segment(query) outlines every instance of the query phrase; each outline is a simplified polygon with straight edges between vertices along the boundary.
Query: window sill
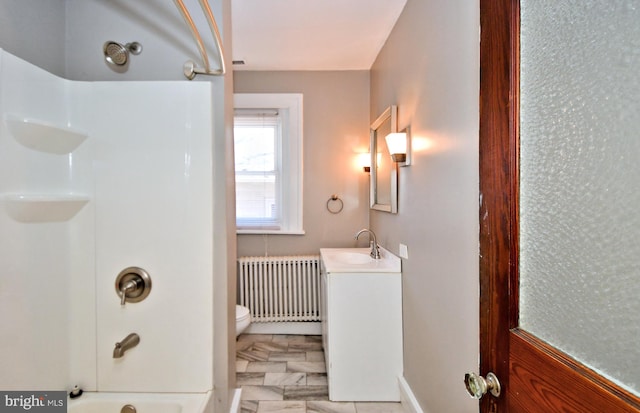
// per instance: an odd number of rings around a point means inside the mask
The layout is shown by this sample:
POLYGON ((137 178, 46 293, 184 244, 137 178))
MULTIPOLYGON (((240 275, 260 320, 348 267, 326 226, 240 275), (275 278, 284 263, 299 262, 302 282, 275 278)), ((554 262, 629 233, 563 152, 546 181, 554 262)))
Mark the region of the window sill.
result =
POLYGON ((273 230, 262 230, 254 229, 240 230, 240 229, 236 231, 237 235, 306 235, 304 230, 285 231, 273 230))

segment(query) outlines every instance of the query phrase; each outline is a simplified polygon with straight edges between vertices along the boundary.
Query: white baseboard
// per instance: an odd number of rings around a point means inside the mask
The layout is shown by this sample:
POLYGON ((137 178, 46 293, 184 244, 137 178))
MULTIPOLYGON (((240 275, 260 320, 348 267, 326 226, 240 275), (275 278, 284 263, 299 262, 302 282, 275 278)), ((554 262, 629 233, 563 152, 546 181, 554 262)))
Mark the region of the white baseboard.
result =
POLYGON ((321 335, 321 322, 269 322, 267 323, 251 323, 249 327, 244 332, 244 334, 274 334, 297 335, 321 335))
POLYGON ((425 413, 420 406, 411 389, 404 377, 400 376, 398 378, 400 390, 401 403, 406 413, 425 413))
POLYGON ((234 391, 232 400, 230 404, 229 413, 240 413, 241 409, 241 388, 238 388, 234 390, 234 391))

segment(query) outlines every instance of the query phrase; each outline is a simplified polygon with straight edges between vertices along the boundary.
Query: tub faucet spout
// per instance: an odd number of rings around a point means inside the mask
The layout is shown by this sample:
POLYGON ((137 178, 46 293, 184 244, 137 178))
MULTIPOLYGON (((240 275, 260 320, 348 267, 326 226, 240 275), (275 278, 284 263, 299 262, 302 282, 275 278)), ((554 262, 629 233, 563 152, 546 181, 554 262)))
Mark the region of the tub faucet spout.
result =
POLYGON ((366 228, 361 230, 355 235, 355 239, 357 240, 361 234, 365 232, 369 233, 370 239, 371 249, 370 256, 375 259, 379 259, 381 258, 379 248, 376 237, 375 233, 371 230, 366 228))
POLYGON ((140 341, 140 337, 136 333, 132 333, 127 336, 120 342, 116 342, 113 354, 113 358, 121 358, 127 350, 134 347, 138 345, 140 341))

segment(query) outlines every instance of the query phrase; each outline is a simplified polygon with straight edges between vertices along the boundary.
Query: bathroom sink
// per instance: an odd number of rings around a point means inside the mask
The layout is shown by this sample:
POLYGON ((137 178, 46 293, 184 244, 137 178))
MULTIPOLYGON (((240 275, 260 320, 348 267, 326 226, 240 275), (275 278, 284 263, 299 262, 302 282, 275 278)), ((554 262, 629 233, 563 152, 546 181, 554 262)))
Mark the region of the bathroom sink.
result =
POLYGON ((396 256, 380 246, 381 259, 373 259, 370 255, 370 248, 321 248, 320 253, 326 273, 335 273, 339 272, 350 273, 370 273, 374 272, 378 273, 382 272, 395 273, 401 272, 401 260, 396 256))
POLYGON ((345 264, 372 264, 373 259, 370 255, 368 248, 367 251, 361 252, 346 252, 340 253, 335 255, 335 259, 345 264))

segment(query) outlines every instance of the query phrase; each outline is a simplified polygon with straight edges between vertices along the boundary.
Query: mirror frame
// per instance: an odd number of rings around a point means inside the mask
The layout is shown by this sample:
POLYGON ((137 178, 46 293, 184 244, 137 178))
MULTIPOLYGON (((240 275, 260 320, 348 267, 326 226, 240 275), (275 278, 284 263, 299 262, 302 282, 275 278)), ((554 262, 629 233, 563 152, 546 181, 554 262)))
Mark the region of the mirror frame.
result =
POLYGON ((378 167, 377 152, 380 145, 386 145, 385 136, 379 136, 378 131, 384 123, 390 122, 390 133, 397 133, 397 105, 391 105, 370 125, 370 151, 371 155, 370 190, 370 208, 375 210, 393 213, 397 213, 398 209, 398 197, 397 188, 398 184, 397 173, 397 164, 391 161, 390 174, 390 195, 390 203, 381 203, 378 198, 379 189, 378 186, 378 167))

